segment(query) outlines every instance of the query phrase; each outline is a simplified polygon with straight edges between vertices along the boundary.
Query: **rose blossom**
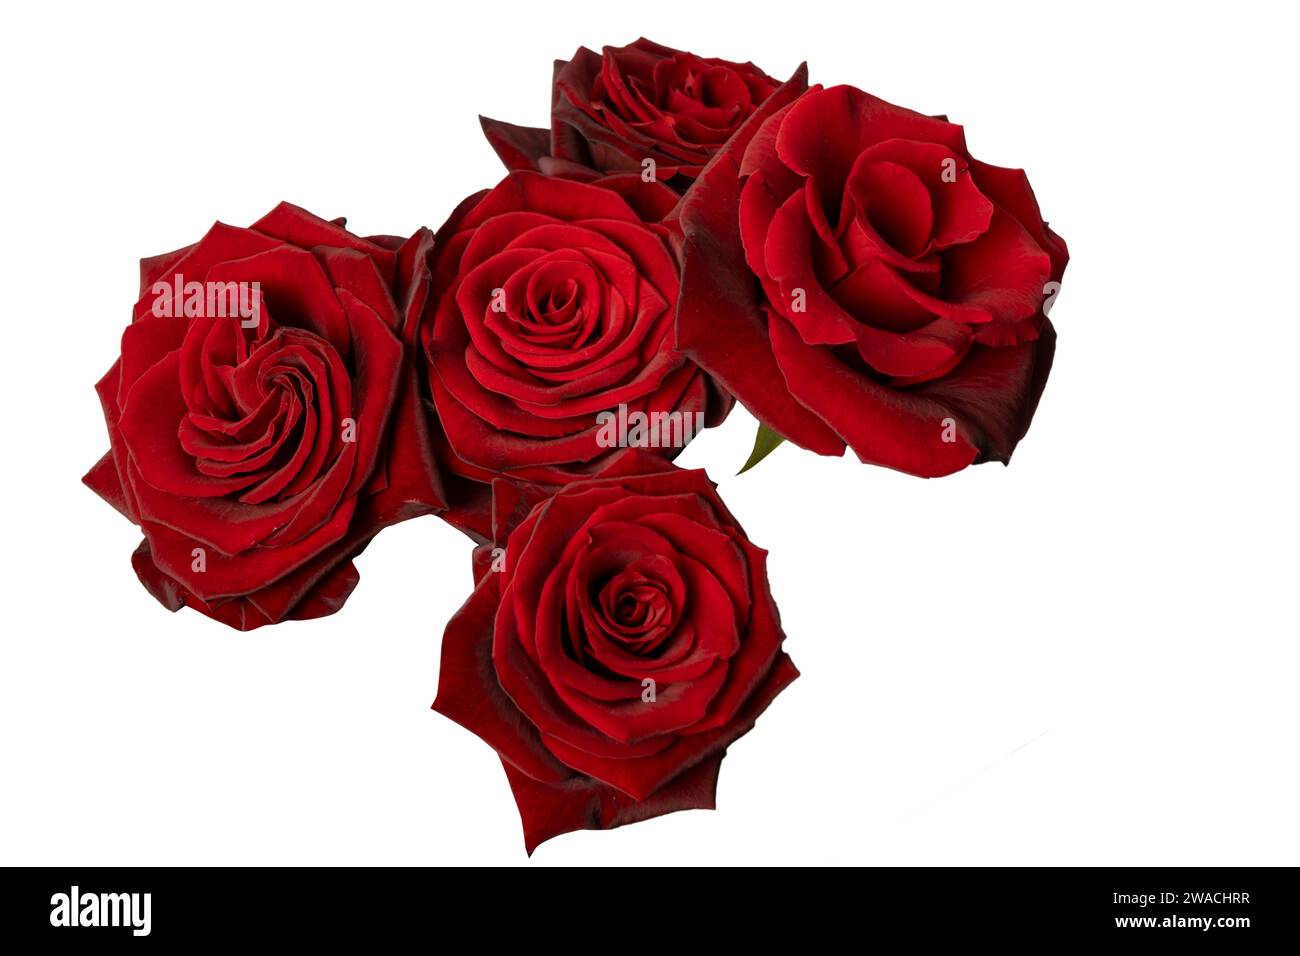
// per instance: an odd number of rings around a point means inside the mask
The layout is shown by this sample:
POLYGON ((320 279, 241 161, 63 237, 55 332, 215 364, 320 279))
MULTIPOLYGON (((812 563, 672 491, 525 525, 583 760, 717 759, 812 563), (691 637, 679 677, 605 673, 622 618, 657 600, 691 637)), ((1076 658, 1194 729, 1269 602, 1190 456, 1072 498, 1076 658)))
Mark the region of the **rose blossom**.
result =
POLYGON ((122 338, 121 356, 98 385, 112 448, 86 476, 86 483, 141 527, 145 536, 132 561, 147 590, 172 611, 187 605, 242 631, 287 619, 317 617, 338 610, 358 580, 352 560, 382 526, 443 507, 443 496, 428 427, 407 356, 428 291, 431 233, 423 229, 409 240, 362 238, 286 203, 246 229, 217 224, 196 244, 141 262, 141 296, 122 338))
MULTIPOLYGON (((557 486, 595 474, 620 448, 609 444, 611 418, 641 417, 716 424, 730 408, 730 397, 717 391, 707 376, 673 347, 673 321, 679 292, 678 231, 637 210, 663 206, 666 187, 635 182, 636 207, 615 189, 519 172, 462 204, 439 233, 433 269, 434 286, 423 328, 429 390, 447 446, 446 465, 455 475, 487 484, 496 476, 557 486)), ((664 458, 678 454, 681 442, 658 447, 664 458)))
POLYGON ((604 47, 600 54, 581 47, 570 61, 556 61, 550 130, 525 128, 485 118, 481 121, 488 140, 509 169, 535 169, 549 175, 588 180, 603 174, 652 171, 656 179, 682 189, 779 84, 751 63, 737 63, 671 49, 642 38, 624 47, 604 47))
POLYGON ((626 456, 599 478, 570 484, 548 499, 534 488, 498 480, 494 485, 494 539, 476 554, 477 588, 445 630, 436 709, 476 733, 498 751, 517 802, 528 851, 551 836, 577 829, 608 828, 681 809, 712 808, 719 765, 727 749, 798 673, 781 648, 784 637, 768 586, 764 551, 751 544, 702 471, 684 471, 642 452, 626 456))
POLYGON ((1066 244, 1046 226, 1024 173, 971 159, 960 126, 895 106, 849 86, 803 91, 795 84, 774 94, 714 160, 684 199, 680 217, 687 239, 677 344, 710 372, 774 432, 822 454, 842 454, 847 444, 861 460, 924 476, 945 475, 986 459, 1006 462, 1028 427, 1051 366, 1056 336, 1046 316, 1067 261, 1066 244))

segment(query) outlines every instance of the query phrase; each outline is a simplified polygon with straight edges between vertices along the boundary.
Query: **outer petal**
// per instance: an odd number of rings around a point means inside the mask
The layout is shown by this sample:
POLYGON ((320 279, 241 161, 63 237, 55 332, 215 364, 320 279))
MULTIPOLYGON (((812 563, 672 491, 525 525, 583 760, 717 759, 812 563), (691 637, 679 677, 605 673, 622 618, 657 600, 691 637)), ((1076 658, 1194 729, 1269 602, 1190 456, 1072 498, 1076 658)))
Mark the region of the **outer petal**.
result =
POLYGON ((952 442, 944 441, 946 408, 937 402, 920 399, 878 384, 845 364, 825 347, 806 345, 783 319, 773 314, 769 327, 776 356, 792 394, 836 430, 863 462, 886 466, 923 477, 934 477, 954 473, 975 461, 979 449, 959 429, 952 442))
POLYGON ((964 361, 947 377, 916 389, 917 394, 942 403, 962 424, 963 429, 980 448, 980 461, 994 460, 1006 463, 1029 428, 1048 377, 1055 352, 1056 334, 1051 322, 1045 320, 1037 339, 1016 346, 1000 348, 976 346, 964 361))
POLYGON ((560 784, 546 784, 533 779, 504 760, 503 765, 521 816, 526 850, 531 855, 538 845, 555 836, 583 829, 609 829, 681 810, 715 809, 717 780, 724 752, 699 763, 642 801, 636 801, 620 791, 580 775, 560 784))
POLYGON ((395 256, 392 251, 371 240, 355 235, 342 226, 343 220, 327 221, 301 208, 286 202, 282 202, 250 228, 304 249, 320 246, 354 250, 363 253, 374 261, 384 275, 391 279, 395 256))
POLYGON ((164 607, 174 612, 187 605, 203 614, 240 631, 246 631, 287 619, 305 620, 329 615, 340 609, 358 582, 359 576, 355 565, 348 559, 326 570, 291 606, 270 614, 252 597, 239 597, 206 603, 156 566, 152 559, 148 540, 142 542, 132 557, 132 563, 142 584, 164 607))
POLYGON ((1064 241, 1044 222, 1036 199, 1024 171, 989 165, 976 160, 971 162, 972 173, 981 190, 1016 218, 1050 256, 1052 261, 1052 278, 1058 282, 1061 278, 1068 260, 1068 250, 1064 241))
POLYGON ((433 708, 473 732, 495 749, 502 758, 533 779, 551 784, 563 783, 574 773, 553 757, 542 744, 540 736, 501 688, 492 664, 492 636, 493 620, 500 602, 500 588, 496 575, 490 573, 481 582, 465 604, 449 622, 443 637, 438 692, 433 708))
POLYGON ((682 282, 676 323, 676 344, 767 425, 791 441, 820 454, 842 455, 845 445, 836 433, 782 388, 772 386, 782 381, 773 353, 753 274, 745 261, 738 225, 740 157, 764 121, 806 90, 807 65, 802 65, 788 82, 775 92, 710 162, 683 201, 678 213, 686 236, 682 282))
POLYGON ((728 724, 717 729, 680 737, 669 747, 650 756, 623 760, 589 754, 547 737, 547 746, 566 764, 583 773, 601 780, 638 799, 645 799, 689 767, 722 751, 733 741, 747 733, 777 694, 800 675, 786 654, 781 654, 761 685, 746 701, 738 716, 728 724))
POLYGON ((104 454, 83 478, 83 482, 117 510, 134 523, 139 521, 132 511, 114 461, 111 451, 104 454))
POLYGON ((432 276, 429 260, 435 244, 434 234, 429 229, 422 229, 397 248, 397 275, 399 322, 398 330, 406 356, 403 368, 397 373, 401 379, 388 436, 384 444, 385 456, 380 471, 367 489, 372 495, 366 506, 379 524, 384 525, 447 508, 448 502, 439 467, 433 427, 422 395, 417 365, 421 350, 420 325, 431 294, 432 276))
POLYGON ((523 127, 480 116, 480 124, 486 138, 508 170, 538 170, 538 160, 550 153, 550 132, 545 129, 523 127))

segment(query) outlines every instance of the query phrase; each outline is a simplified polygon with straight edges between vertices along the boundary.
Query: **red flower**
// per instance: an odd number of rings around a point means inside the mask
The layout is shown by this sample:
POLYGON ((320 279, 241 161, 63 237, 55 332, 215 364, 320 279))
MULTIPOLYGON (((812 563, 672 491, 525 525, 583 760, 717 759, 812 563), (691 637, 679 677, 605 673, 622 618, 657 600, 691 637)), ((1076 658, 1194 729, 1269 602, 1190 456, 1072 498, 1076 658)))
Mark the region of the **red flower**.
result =
POLYGON ((390 237, 364 239, 292 205, 282 204, 248 230, 217 224, 195 245, 142 262, 141 297, 122 339, 121 356, 98 385, 112 449, 84 478, 87 484, 143 528, 145 537, 132 562, 148 590, 173 611, 186 604, 241 631, 289 618, 317 617, 338 610, 358 580, 351 560, 384 525, 443 507, 442 490, 411 364, 404 359, 428 292, 431 234, 425 229, 404 243, 390 237), (388 441, 395 427, 402 429, 401 441, 388 441))
MULTIPOLYGON (((707 376, 673 348, 672 327, 678 292, 677 233, 656 221, 646 222, 621 193, 609 188, 515 172, 490 192, 467 199, 440 232, 434 263, 434 292, 424 330, 430 392, 449 448, 446 465, 457 474, 482 483, 499 476, 557 486, 592 475, 626 442, 609 442, 608 415, 672 416, 692 428, 681 430, 681 441, 655 442, 664 457, 674 456, 697 424, 715 424, 730 408, 730 398, 714 391, 707 376)), ((656 205, 645 197, 671 195, 665 187, 638 183, 638 208, 656 205)))
POLYGON ((476 552, 477 588, 444 633, 438 695, 434 708, 479 735, 499 753, 519 806, 528 850, 553 836, 576 829, 608 828, 681 809, 711 808, 719 766, 729 744, 747 731, 777 693, 798 675, 781 646, 784 636, 769 592, 763 551, 750 543, 702 471, 684 471, 642 453, 627 457, 600 478, 571 484, 551 498, 502 480, 494 483, 494 541, 476 552))
POLYGON ((1056 336, 1045 315, 1068 259, 1065 244, 1044 223, 1024 173, 971 159, 960 126, 900 108, 846 85, 802 94, 802 77, 770 98, 715 159, 684 199, 680 217, 687 237, 678 343, 775 432, 817 453, 840 454, 850 445, 862 460, 925 476, 945 475, 982 460, 1007 460, 1029 425, 1050 368, 1056 336))
POLYGON ((554 81, 551 130, 525 128, 485 118, 481 121, 487 138, 508 168, 536 170, 551 175, 588 181, 603 173, 642 173, 653 167, 656 179, 683 188, 779 84, 752 64, 701 57, 659 45, 643 38, 625 47, 604 47, 601 55, 581 47, 570 61, 557 61, 554 81))

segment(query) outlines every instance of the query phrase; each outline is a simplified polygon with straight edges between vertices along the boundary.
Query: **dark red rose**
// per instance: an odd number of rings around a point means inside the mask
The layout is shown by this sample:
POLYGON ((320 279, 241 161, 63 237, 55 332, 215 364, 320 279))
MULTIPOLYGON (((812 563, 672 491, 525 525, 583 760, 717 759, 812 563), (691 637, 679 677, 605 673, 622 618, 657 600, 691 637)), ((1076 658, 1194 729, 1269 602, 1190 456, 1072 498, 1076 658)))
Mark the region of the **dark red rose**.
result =
MULTIPOLYGON (((462 477, 485 483, 498 476, 557 486, 593 475, 620 448, 642 437, 664 457, 673 457, 699 426, 714 424, 730 409, 730 398, 717 393, 706 375, 673 348, 672 335, 679 280, 678 233, 668 226, 643 220, 621 193, 602 187, 522 172, 512 174, 494 189, 466 200, 440 232, 434 262, 434 293, 424 329, 430 391, 447 444, 446 466, 462 477), (674 426, 669 436, 611 435, 610 419, 639 420, 637 416, 674 426)), ((660 194, 670 192, 658 184, 639 184, 660 194)))
POLYGON ((485 118, 481 121, 487 138, 508 168, 536 170, 550 175, 587 180, 606 173, 648 172, 652 160, 655 178, 683 188, 780 84, 750 63, 739 64, 720 59, 704 58, 640 39, 625 47, 605 47, 600 54, 581 47, 570 61, 556 61, 550 130, 520 127, 485 118))
POLYGON ((112 448, 83 480, 145 531, 132 563, 145 587, 173 611, 186 604, 241 631, 287 619, 320 617, 339 609, 358 580, 352 559, 384 525, 442 508, 443 498, 429 428, 408 356, 429 291, 432 234, 424 229, 406 242, 390 237, 368 239, 283 203, 249 229, 217 224, 195 245, 141 262, 141 295, 122 340, 120 358, 98 384, 112 448))
POLYGON ((640 452, 598 478, 569 485, 551 498, 499 479, 493 486, 495 540, 477 551, 478 586, 444 633, 436 709, 491 744, 502 760, 522 818, 527 849, 566 831, 608 828, 681 809, 712 808, 719 765, 729 744, 747 731, 778 692, 798 675, 781 647, 784 637, 768 586, 764 551, 751 544, 702 471, 685 471, 640 452))
POLYGON ((987 165, 969 157, 961 127, 900 108, 848 86, 802 93, 798 84, 775 93, 727 145, 682 201, 681 222, 687 238, 677 343, 773 430, 807 449, 838 455, 849 445, 861 460, 928 477, 949 474, 976 462, 1008 459, 1028 427, 1051 366, 1056 335, 1046 315, 1068 259, 1065 243, 1045 225, 1024 172, 987 165))

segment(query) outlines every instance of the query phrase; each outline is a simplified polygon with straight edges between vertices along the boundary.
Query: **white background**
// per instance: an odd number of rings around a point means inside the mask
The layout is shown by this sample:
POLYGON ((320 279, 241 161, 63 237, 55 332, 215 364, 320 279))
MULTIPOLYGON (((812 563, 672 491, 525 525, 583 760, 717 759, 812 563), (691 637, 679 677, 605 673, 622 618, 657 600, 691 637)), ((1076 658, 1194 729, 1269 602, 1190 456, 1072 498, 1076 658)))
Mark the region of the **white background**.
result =
POLYGON ((370 234, 438 226, 459 199, 502 175, 475 115, 545 126, 552 58, 641 36, 706 55, 753 61, 783 79, 806 57, 815 83, 850 82, 900 104, 962 122, 979 159, 1027 169, 1046 215, 1073 253, 1053 316, 1060 334, 1056 364, 1032 429, 1008 468, 990 464, 933 482, 782 447, 751 474, 732 476, 748 452, 754 422, 741 410, 688 448, 679 463, 708 469, 755 541, 771 550, 771 583, 802 675, 723 762, 717 812, 684 812, 614 831, 573 833, 542 845, 530 863, 1251 864, 1300 863, 1296 624, 1297 459, 1297 160, 1292 24, 1280 5, 1235 3, 1224 12, 1091 4, 1071 14, 1049 5, 801 3, 600 3, 271 4, 3 6, 3 473, 3 640, 0 669, 0 862, 33 864, 526 863, 515 806, 496 756, 471 734, 432 711, 441 628, 470 590, 469 541, 431 516, 385 531, 358 562, 363 581, 341 614, 241 635, 188 610, 169 615, 138 584, 128 561, 140 534, 78 481, 108 445, 92 385, 113 360, 137 290, 136 259, 195 241, 215 219, 245 226, 284 198, 370 234))

